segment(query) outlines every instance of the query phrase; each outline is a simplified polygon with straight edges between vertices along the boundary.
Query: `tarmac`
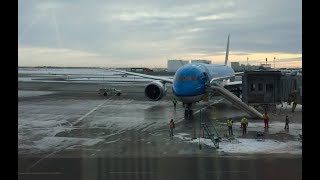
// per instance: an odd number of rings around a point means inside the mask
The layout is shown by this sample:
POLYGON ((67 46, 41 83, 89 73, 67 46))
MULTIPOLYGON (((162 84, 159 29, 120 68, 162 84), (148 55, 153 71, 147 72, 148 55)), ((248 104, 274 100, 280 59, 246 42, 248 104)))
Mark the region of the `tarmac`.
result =
POLYGON ((220 97, 216 97, 208 102, 197 103, 194 110, 196 114, 191 118, 185 118, 182 103, 178 104, 175 111, 173 107, 171 88, 169 84, 167 94, 162 100, 156 102, 147 100, 143 93, 146 82, 123 83, 119 82, 94 83, 74 82, 64 82, 18 81, 18 154, 19 160, 18 175, 19 179, 123 179, 129 178, 134 179, 206 179, 210 178, 245 179, 302 179, 302 143, 298 137, 302 132, 302 107, 298 105, 295 112, 291 112, 290 105, 280 106, 270 114, 269 129, 264 129, 262 120, 249 119, 248 133, 243 136, 240 126, 240 118, 247 114, 238 109, 220 97), (206 137, 199 125, 200 119, 206 118, 214 123, 222 139, 217 150, 211 140, 206 137), (98 95, 98 89, 103 87, 112 87, 122 90, 122 96, 104 96, 98 95), (231 117, 234 122, 233 129, 234 137, 227 136, 226 120, 231 117), (169 137, 168 123, 172 117, 176 124, 173 138, 169 137), (256 132, 265 132, 265 141, 259 141, 255 139, 256 132), (284 130, 284 122, 286 113, 290 119, 290 130, 284 130), (168 172, 175 168, 175 178, 168 172))

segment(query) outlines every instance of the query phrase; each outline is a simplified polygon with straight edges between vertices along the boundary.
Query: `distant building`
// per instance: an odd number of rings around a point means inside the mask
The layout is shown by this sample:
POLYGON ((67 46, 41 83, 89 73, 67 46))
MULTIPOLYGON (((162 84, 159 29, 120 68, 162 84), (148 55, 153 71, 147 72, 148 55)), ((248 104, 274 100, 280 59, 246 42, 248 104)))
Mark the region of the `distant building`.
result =
POLYGON ((260 66, 253 65, 247 64, 249 65, 244 66, 244 70, 242 71, 251 71, 258 70, 260 66))
POLYGON ((235 71, 240 71, 240 63, 238 62, 231 62, 231 68, 235 71))
MULTIPOLYGON (((236 72, 251 71, 258 70, 261 66, 252 65, 248 64, 247 65, 243 64, 241 64, 238 62, 231 62, 231 68, 236 72)), ((268 69, 270 68, 266 68, 264 69, 268 69)))
POLYGON ((200 63, 211 64, 211 60, 191 60, 191 63, 200 63))
POLYGON ((266 69, 271 69, 271 64, 264 63, 266 64, 261 63, 261 67, 262 67, 266 69))
POLYGON ((168 72, 175 72, 181 67, 186 64, 189 64, 189 60, 168 60, 167 65, 168 72))

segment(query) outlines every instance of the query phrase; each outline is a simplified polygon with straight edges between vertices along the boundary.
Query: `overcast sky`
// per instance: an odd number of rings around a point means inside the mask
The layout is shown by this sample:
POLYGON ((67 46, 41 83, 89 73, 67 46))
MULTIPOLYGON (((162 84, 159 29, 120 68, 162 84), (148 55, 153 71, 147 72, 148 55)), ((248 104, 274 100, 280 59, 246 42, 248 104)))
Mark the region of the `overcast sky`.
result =
POLYGON ((116 67, 142 66, 153 67, 167 67, 167 59, 205 59, 217 64, 223 64, 224 60, 228 34, 230 34, 230 49, 229 62, 239 61, 245 63, 249 57, 249 64, 258 64, 264 62, 267 57, 273 65, 274 56, 276 60, 276 67, 301 67, 302 55, 302 0, 204 0, 200 1, 190 0, 97 0, 93 1, 85 0, 18 0, 18 66, 83 66, 116 67))

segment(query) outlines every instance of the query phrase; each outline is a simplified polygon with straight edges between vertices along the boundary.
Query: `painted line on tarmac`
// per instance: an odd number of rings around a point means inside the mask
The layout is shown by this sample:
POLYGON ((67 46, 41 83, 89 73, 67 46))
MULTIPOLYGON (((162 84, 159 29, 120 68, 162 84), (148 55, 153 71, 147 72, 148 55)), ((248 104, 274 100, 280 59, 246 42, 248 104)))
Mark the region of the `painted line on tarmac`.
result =
POLYGON ((39 163, 46 158, 47 158, 56 153, 63 150, 62 148, 61 150, 55 151, 51 153, 40 159, 31 166, 29 167, 27 171, 31 171, 29 170, 31 169, 39 163))
POLYGON ((27 169, 27 171, 29 171, 35 166, 45 159, 59 152, 61 152, 61 151, 71 147, 75 145, 71 145, 69 146, 68 146, 64 148, 57 150, 51 153, 40 159, 27 169))
POLYGON ((74 122, 73 121, 72 126, 76 124, 85 118, 100 107, 106 103, 108 99, 104 101, 104 102, 97 106, 87 113, 74 122))

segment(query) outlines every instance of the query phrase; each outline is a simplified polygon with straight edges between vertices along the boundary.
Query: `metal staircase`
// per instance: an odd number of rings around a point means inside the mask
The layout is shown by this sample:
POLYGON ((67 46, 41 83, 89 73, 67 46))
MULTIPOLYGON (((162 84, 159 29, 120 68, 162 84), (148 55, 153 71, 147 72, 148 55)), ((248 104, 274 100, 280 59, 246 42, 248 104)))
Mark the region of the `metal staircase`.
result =
POLYGON ((206 132, 208 136, 211 140, 213 143, 215 147, 216 148, 218 149, 219 148, 219 144, 220 138, 219 136, 214 136, 214 133, 212 133, 206 123, 201 123, 201 127, 203 127, 206 132))
MULTIPOLYGON (((209 119, 204 120, 201 116, 200 118, 200 127, 202 127, 205 131, 207 135, 211 140, 213 143, 216 149, 217 148, 218 150, 219 146, 219 142, 221 138, 219 135, 219 134, 212 123, 209 119)), ((200 114, 201 115, 201 111, 200 114)))
POLYGON ((262 118, 262 114, 252 107, 246 104, 239 98, 235 95, 223 87, 217 84, 216 84, 208 88, 212 89, 210 90, 216 91, 220 94, 226 99, 238 107, 246 112, 253 117, 258 118, 262 118))

